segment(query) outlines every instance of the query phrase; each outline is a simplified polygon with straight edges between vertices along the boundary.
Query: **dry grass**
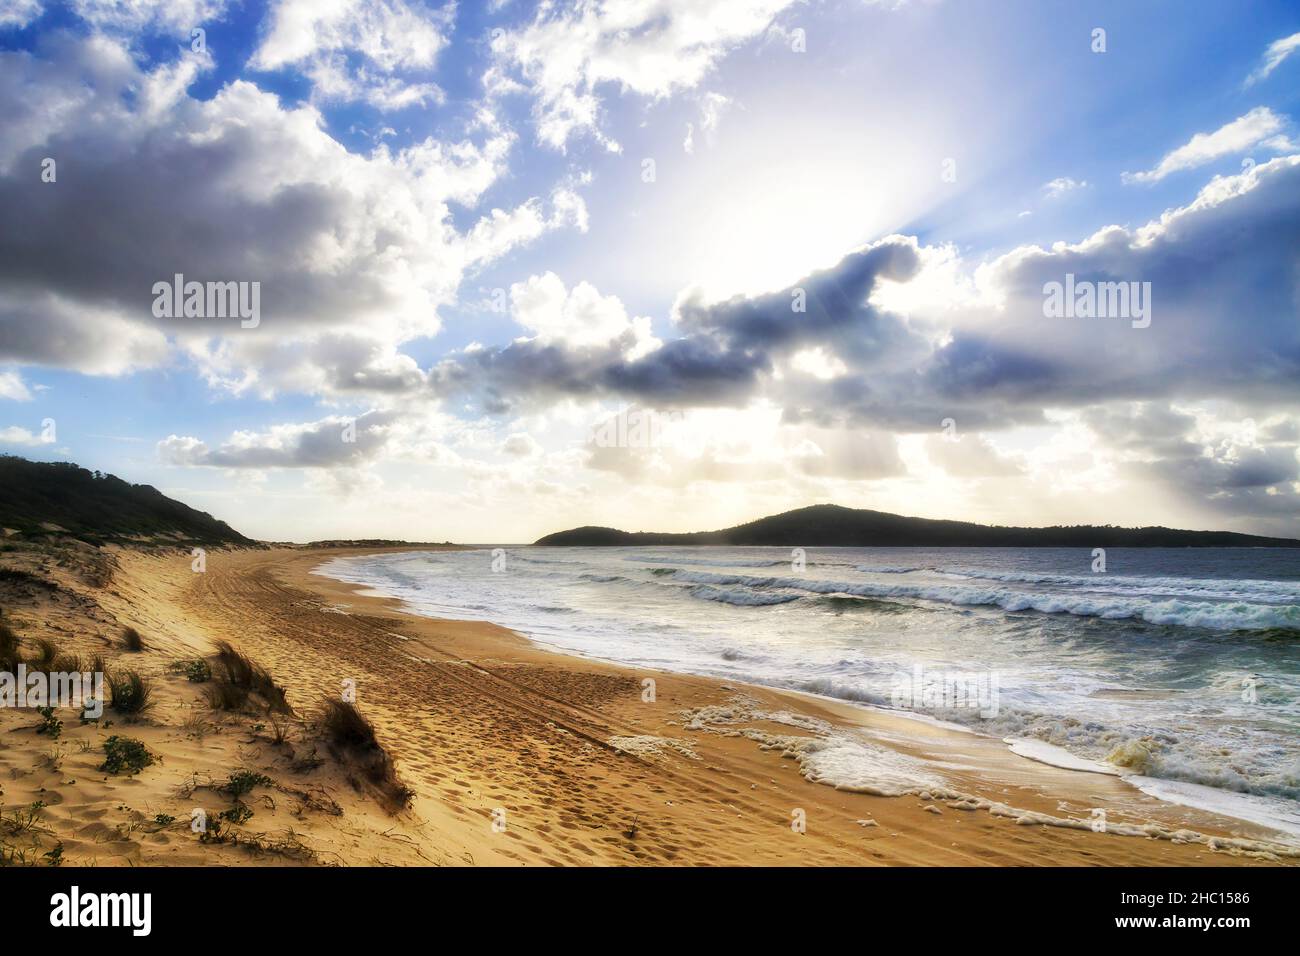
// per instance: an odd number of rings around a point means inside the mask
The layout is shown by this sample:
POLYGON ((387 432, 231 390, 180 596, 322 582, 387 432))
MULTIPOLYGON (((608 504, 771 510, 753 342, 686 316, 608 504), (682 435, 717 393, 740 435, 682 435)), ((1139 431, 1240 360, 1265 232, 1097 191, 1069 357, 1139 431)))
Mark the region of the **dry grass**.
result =
POLYGON ((205 688, 205 695, 213 709, 233 711, 242 709, 251 702, 260 704, 265 711, 292 715, 293 711, 288 703, 285 690, 276 684, 267 670, 226 641, 218 641, 212 677, 205 688))
POLYGON ((322 736, 336 758, 358 770, 364 779, 374 786, 391 810, 402 809, 409 805, 415 794, 399 780, 391 757, 378 741, 373 727, 352 703, 336 700, 326 700, 319 722, 322 736))
POLYGON ((4 620, 0 620, 0 671, 15 673, 17 669, 17 665, 21 659, 18 636, 4 620))
POLYGON ((119 713, 134 716, 141 716, 154 706, 152 698, 153 686, 151 680, 132 670, 111 671, 106 678, 110 689, 113 709, 119 713))
POLYGON ((29 668, 43 673, 47 673, 55 669, 54 665, 59 655, 57 645, 47 638, 40 638, 35 641, 37 652, 36 656, 27 661, 29 668))
POLYGON ((122 646, 125 651, 134 653, 138 653, 144 651, 145 647, 142 636, 134 627, 129 626, 124 628, 122 635, 122 646))
POLYGON ((35 653, 23 654, 19 637, 5 621, 0 620, 0 671, 16 673, 19 663, 25 664, 29 673, 71 673, 102 672, 104 668, 102 655, 87 657, 75 651, 61 650, 57 644, 48 638, 34 639, 35 653))

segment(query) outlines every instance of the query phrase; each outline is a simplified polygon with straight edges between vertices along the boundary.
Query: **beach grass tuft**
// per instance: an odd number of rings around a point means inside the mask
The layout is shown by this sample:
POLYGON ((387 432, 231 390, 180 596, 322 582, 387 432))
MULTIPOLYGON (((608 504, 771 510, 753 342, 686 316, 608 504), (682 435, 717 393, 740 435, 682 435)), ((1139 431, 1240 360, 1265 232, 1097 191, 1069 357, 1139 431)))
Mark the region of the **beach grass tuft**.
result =
POLYGON ((377 789, 392 810, 402 809, 410 805, 415 793, 399 780, 391 757, 378 740, 373 725, 364 717, 353 703, 333 699, 325 701, 319 723, 322 735, 336 758, 353 766, 377 789))
POLYGON ((148 711, 153 705, 152 695, 153 689, 152 681, 133 670, 111 671, 107 676, 112 700, 111 705, 114 710, 122 714, 138 716, 148 711))
POLYGON ((259 701, 268 712, 292 714, 293 710, 287 701, 285 689, 277 685, 267 670, 225 640, 217 642, 216 665, 212 670, 212 676, 205 690, 206 699, 214 709, 231 711, 243 709, 251 700, 259 701))
POLYGON ((124 650, 135 653, 142 652, 145 648, 143 639, 138 630, 129 626, 124 628, 122 635, 122 646, 124 650))

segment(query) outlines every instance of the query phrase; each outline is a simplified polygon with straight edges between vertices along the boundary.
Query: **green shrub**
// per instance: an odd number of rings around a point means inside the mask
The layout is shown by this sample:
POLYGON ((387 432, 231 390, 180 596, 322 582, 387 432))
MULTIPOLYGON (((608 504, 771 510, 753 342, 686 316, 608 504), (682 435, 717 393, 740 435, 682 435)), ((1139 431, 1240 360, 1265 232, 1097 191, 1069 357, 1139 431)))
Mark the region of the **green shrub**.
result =
POLYGON ((63 722, 55 714, 54 708, 50 706, 38 707, 38 712, 42 718, 42 723, 37 729, 37 733, 49 735, 52 739, 58 739, 62 732, 63 722))
POLYGON ((125 771, 132 775, 140 772, 154 762, 153 757, 142 742, 136 739, 112 735, 105 741, 104 748, 106 758, 100 769, 112 774, 118 774, 125 771))
POLYGON ((220 813, 219 818, 236 825, 243 824, 254 815, 252 810, 244 804, 240 802, 236 802, 232 807, 220 813))
POLYGON ((222 789, 236 799, 250 792, 257 786, 266 786, 272 783, 271 779, 265 775, 248 769, 243 769, 230 774, 228 782, 222 789))
POLYGON ((210 665, 205 659, 200 658, 184 664, 183 671, 188 680, 195 683, 204 683, 210 680, 212 676, 212 671, 210 665))

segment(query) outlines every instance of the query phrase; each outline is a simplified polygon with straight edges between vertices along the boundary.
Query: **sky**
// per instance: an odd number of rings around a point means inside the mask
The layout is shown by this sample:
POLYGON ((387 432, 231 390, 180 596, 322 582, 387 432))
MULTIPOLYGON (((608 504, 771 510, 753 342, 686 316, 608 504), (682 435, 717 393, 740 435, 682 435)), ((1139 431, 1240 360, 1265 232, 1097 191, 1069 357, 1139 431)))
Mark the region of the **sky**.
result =
POLYGON ((1167 525, 1300 537, 1300 9, 1294 2, 1103 2, 912 0, 327 0, 0 0, 0 453, 79 464, 153 486, 262 540, 368 537, 514 543, 580 524, 667 531, 711 530, 817 502, 995 524, 1167 525), (205 294, 228 282, 246 295, 240 315, 205 294), (193 308, 173 309, 175 276, 200 284, 193 308))

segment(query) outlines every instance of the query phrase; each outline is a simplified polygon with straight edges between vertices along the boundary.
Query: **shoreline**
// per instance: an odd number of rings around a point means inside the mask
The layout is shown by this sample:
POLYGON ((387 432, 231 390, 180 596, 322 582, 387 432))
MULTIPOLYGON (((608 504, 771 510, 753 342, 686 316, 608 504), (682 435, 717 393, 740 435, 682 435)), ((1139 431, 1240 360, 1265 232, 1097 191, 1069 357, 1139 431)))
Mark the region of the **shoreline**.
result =
MULTIPOLYGON (((1133 790, 1162 803, 1186 808, 1207 815, 1207 826, 1221 825, 1224 819, 1255 829, 1252 836, 1300 849, 1300 823, 1266 819, 1263 809, 1253 806, 1256 797, 1189 782, 1146 776, 1072 753, 1064 747, 1034 738, 1001 736, 920 712, 898 710, 806 690, 680 670, 668 671, 756 690, 760 689, 792 697, 795 702, 841 708, 846 706, 853 711, 876 715, 877 719, 909 721, 919 725, 914 731, 923 737, 927 728, 937 728, 945 733, 968 734, 1002 743, 1010 753, 1040 765, 1074 773, 1106 775, 1117 778, 1133 790)), ((468 617, 438 618, 415 611, 401 599, 364 584, 354 584, 324 572, 329 560, 312 569, 311 574, 355 589, 356 596, 396 602, 399 612, 432 620, 454 620, 470 623, 480 622, 505 629, 540 651, 636 671, 644 670, 636 665, 552 644, 493 621, 468 617)), ((338 556, 363 558, 384 553, 418 553, 428 549, 415 547, 347 554, 338 556)), ((492 546, 466 545, 463 550, 484 550, 492 546)))
POLYGON ((55 767, 44 766, 51 742, 33 731, 33 713, 0 713, 5 811, 41 800, 50 841, 59 840, 69 863, 153 865, 860 865, 961 866, 1115 865, 1221 866, 1295 864, 1292 849, 1260 842, 1264 828, 1153 799, 1113 776, 1064 770, 1016 755, 999 739, 804 693, 699 676, 629 667, 552 651, 494 623, 435 619, 407 612, 400 601, 313 572, 334 557, 429 551, 428 547, 210 550, 205 573, 193 573, 188 551, 114 549, 112 580, 90 587, 60 562, 46 569, 58 584, 5 607, 25 645, 47 637, 83 654, 108 649, 108 669, 129 665, 154 679, 158 706, 147 718, 107 729, 68 722, 55 767), (265 715, 210 712, 200 686, 175 673, 175 663, 207 654, 227 639, 271 673, 296 713, 281 741, 265 715), (317 712, 347 681, 413 799, 408 809, 392 813, 318 743, 317 712), (238 766, 266 777, 248 804, 256 813, 220 845, 199 842, 186 826, 191 806, 228 807, 220 782, 238 766), (112 732, 140 738, 160 759, 135 777, 112 777, 98 771, 103 741, 112 732), (840 790, 820 782, 844 748, 871 755, 880 777, 840 790), (145 636, 145 653, 120 654, 112 636, 125 625, 145 636), (935 784, 925 793, 894 785, 919 766, 935 784), (1105 832, 1092 832, 1098 807, 1106 809, 1105 832))
MULTIPOLYGON (((833 717, 831 723, 838 728, 874 728, 884 725, 904 731, 899 735, 914 744, 936 732, 948 738, 967 736, 1005 748, 1005 754, 1044 768, 1043 776, 1055 776, 1057 772, 1104 776, 1119 782, 1128 792, 1128 799, 1120 802, 1127 810, 1149 798, 1157 808, 1172 809, 1175 816, 1187 810, 1191 813, 1178 823, 1204 826, 1209 836, 1221 836, 1229 832, 1267 843, 1290 844, 1295 835, 1256 820, 1232 816, 1194 802, 1178 802, 1156 796, 1135 783, 1118 768, 1071 766, 1025 752, 1036 741, 1005 738, 980 733, 978 729, 954 724, 922 714, 906 713, 804 691, 680 671, 664 672, 635 667, 621 662, 552 647, 490 621, 475 622, 469 619, 445 619, 430 617, 409 609, 403 599, 382 593, 370 586, 343 581, 322 571, 328 560, 310 570, 312 575, 351 590, 354 600, 390 602, 398 613, 431 621, 455 620, 464 623, 480 623, 504 630, 543 654, 648 674, 672 673, 714 683, 719 687, 771 694, 789 702, 795 710, 818 710, 833 717)), ((382 552, 369 552, 345 555, 349 557, 364 557, 382 552)), ((1062 750, 1076 764, 1086 762, 1062 750)), ((1060 825, 1055 821, 1043 825, 1060 825)), ((1031 772, 1021 777, 1036 776, 1031 772)))

